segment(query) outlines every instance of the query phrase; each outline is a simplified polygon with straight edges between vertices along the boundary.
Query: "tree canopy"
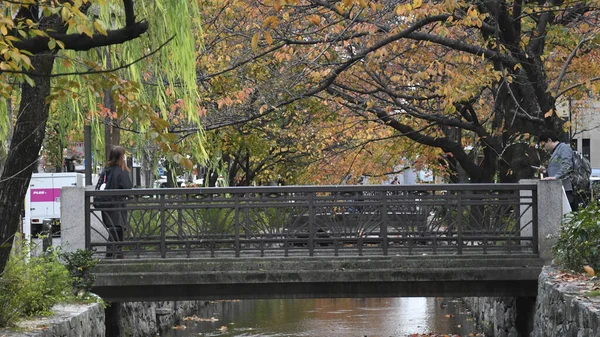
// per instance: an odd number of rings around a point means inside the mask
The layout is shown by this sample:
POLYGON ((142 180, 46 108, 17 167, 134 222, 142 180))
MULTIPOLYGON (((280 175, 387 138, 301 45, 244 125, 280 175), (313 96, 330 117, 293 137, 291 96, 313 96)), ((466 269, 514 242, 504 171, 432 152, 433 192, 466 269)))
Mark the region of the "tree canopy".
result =
POLYGON ((227 121, 214 122, 220 125, 235 124, 282 113, 282 107, 315 97, 340 119, 359 117, 371 127, 354 129, 356 135, 369 139, 367 133, 385 124, 392 132, 392 136, 421 145, 419 161, 427 162, 430 167, 444 166, 455 172, 463 169, 471 182, 514 181, 534 175, 531 166, 539 161, 537 153, 531 146, 532 136, 542 129, 549 128, 561 133, 569 126, 556 112, 557 101, 571 97, 598 97, 600 70, 598 64, 598 1, 391 1, 346 0, 340 1, 305 0, 274 0, 265 2, 247 1, 206 2, 205 13, 211 8, 215 13, 207 26, 206 52, 199 73, 199 80, 212 83, 211 90, 222 97, 219 104, 204 102, 204 108, 222 118, 222 110, 227 111, 227 121), (245 16, 235 16, 236 12, 253 13, 245 16), (245 89, 249 94, 234 96, 245 89), (229 92, 233 82, 236 89, 229 92))

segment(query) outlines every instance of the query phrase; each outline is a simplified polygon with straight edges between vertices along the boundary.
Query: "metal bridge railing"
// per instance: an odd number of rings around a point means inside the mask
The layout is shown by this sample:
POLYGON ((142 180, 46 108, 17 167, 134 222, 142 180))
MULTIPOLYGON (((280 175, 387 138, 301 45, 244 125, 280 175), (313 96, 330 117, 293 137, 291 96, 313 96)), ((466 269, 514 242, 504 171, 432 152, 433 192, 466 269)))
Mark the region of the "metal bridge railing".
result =
POLYGON ((85 242, 87 248, 96 250, 98 256, 137 258, 305 256, 375 256, 425 254, 537 254, 537 184, 453 184, 448 185, 380 185, 202 188, 112 190, 111 191, 85 191, 85 242), (107 229, 110 225, 106 219, 111 212, 123 216, 126 227, 122 241, 116 241, 107 229), (97 197, 110 197, 109 201, 99 202, 97 197))

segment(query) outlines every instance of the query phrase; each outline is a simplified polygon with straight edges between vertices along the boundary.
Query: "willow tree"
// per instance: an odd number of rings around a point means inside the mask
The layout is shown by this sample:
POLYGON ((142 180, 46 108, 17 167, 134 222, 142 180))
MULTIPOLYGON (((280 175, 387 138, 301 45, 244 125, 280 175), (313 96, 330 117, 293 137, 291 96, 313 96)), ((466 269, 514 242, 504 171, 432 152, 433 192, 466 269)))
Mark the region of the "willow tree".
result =
MULTIPOLYGON (((116 116, 125 112, 134 113, 131 118, 148 127, 154 127, 153 139, 159 141, 166 139, 164 130, 168 129, 169 123, 156 114, 156 110, 138 99, 143 95, 138 83, 120 78, 112 71, 129 66, 127 59, 142 59, 155 51, 159 46, 155 40, 168 35, 177 35, 181 26, 175 18, 194 17, 187 6, 182 6, 180 2, 150 3, 139 1, 134 4, 132 0, 112 1, 43 1, 27 0, 22 2, 3 1, 2 16, 0 22, 0 41, 2 45, 0 69, 3 75, 0 85, 0 93, 6 98, 17 98, 19 106, 8 153, 0 179, 0 271, 4 268, 21 215, 24 197, 28 187, 33 167, 37 161, 43 139, 50 106, 70 92, 80 90, 81 85, 68 78, 69 75, 86 75, 90 87, 76 97, 81 101, 88 99, 84 104, 92 116, 96 107, 105 108, 97 103, 107 94, 117 98, 116 111, 111 112, 116 116), (81 65, 66 72, 56 73, 55 60, 71 51, 83 52, 97 50, 102 47, 123 46, 119 60, 108 67, 103 67, 101 62, 81 56, 81 65), (52 87, 52 78, 60 78, 60 84, 52 87), (149 20, 137 21, 136 13, 149 20), (103 92, 109 82, 113 85, 108 92, 103 92), (140 37, 150 31, 155 36, 140 37), (110 21, 101 13, 109 13, 110 21), (173 32, 162 34, 171 27, 173 32), (143 50, 142 54, 136 55, 136 51, 143 50)), ((179 72, 187 70, 179 64, 169 67, 164 63, 160 65, 174 76, 179 73, 184 80, 190 75, 179 72)), ((2 118, 7 118, 6 108, 1 114, 2 118)), ((78 106, 69 110, 65 113, 76 111, 78 106)), ((176 52, 190 52, 187 48, 176 52)), ((183 39, 191 35, 184 34, 183 39)))
MULTIPOLYGON (((232 69, 237 65, 248 66, 269 59, 278 60, 255 86, 260 88, 262 83, 275 83, 270 91, 249 102, 237 121, 257 119, 280 112, 280 107, 314 96, 327 103, 330 109, 351 111, 374 125, 387 125, 395 134, 422 146, 422 155, 429 158, 431 165, 438 165, 440 158, 454 171, 464 170, 472 182, 513 181, 533 175, 531 165, 540 160, 531 145, 533 135, 546 127, 561 133, 567 124, 556 113, 557 101, 567 97, 598 96, 600 71, 597 60, 599 43, 598 30, 599 1, 481 1, 461 0, 424 2, 420 0, 384 1, 354 0, 333 1, 311 0, 274 0, 262 2, 239 0, 222 3, 222 14, 216 20, 226 20, 228 11, 240 8, 260 23, 231 25, 228 37, 253 52, 250 56, 234 52, 221 58, 225 69, 232 69)), ((205 77, 218 72, 207 68, 205 77)))

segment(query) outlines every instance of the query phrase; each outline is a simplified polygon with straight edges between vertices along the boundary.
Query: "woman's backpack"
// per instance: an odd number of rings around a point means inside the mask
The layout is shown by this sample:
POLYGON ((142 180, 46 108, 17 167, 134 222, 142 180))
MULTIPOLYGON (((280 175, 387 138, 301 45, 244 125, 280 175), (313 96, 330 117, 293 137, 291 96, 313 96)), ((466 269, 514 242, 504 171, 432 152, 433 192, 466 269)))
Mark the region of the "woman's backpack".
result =
MULTIPOLYGON (((112 177, 111 170, 107 171, 105 169, 100 175, 98 179, 97 183, 94 190, 101 190, 110 189, 111 184, 112 180, 111 179, 112 177)), ((94 208, 103 208, 108 207, 106 202, 112 201, 112 197, 99 196, 95 196, 93 202, 94 208)))

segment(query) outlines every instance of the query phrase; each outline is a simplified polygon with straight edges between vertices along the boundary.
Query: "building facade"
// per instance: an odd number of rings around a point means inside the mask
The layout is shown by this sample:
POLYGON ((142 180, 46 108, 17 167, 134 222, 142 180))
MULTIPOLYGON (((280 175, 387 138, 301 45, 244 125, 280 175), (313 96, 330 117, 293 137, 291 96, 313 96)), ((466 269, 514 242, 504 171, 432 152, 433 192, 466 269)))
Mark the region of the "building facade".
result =
POLYGON ((557 108, 558 115, 572 122, 569 127, 569 134, 571 135, 572 143, 577 151, 589 159, 593 168, 600 168, 600 101, 594 100, 571 100, 560 103, 557 108))

